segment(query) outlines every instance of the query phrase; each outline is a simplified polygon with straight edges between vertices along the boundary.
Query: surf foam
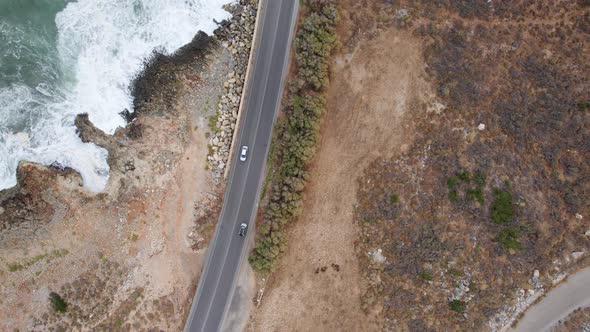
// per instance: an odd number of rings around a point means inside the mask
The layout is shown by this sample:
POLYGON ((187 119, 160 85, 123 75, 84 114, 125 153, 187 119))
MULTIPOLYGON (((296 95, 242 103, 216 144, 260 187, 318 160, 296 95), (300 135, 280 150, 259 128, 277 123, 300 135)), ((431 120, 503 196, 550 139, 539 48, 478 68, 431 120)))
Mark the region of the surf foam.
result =
MULTIPOLYGON (((142 68, 144 61, 156 48, 170 54, 190 41, 199 29, 210 34, 217 27, 213 20, 220 21, 230 15, 221 8, 230 0, 143 0, 139 1, 103 0, 80 0, 69 4, 54 17, 57 31, 56 47, 59 61, 58 72, 48 63, 45 81, 38 82, 33 86, 17 82, 0 88, 0 189, 10 188, 16 184, 16 167, 21 159, 48 165, 56 161, 81 173, 85 187, 94 192, 102 191, 107 183, 109 170, 106 150, 93 144, 82 143, 75 132, 74 119, 77 114, 87 113, 96 127, 111 135, 117 128, 127 124, 119 114, 125 109, 132 110, 132 98, 129 87, 132 81, 142 68)), ((24 36, 17 36, 13 42, 18 46, 24 36)), ((44 61, 40 55, 38 61, 44 61)))

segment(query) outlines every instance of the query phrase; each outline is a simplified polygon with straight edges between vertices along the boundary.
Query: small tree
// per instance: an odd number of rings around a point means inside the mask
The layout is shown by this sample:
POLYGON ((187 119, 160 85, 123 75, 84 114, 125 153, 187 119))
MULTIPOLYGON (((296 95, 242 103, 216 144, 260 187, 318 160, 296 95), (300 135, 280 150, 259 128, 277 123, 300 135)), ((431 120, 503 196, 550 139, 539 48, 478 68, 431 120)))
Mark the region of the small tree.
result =
POLYGON ((67 304, 65 300, 58 294, 52 291, 49 295, 49 300, 51 305, 55 312, 64 313, 67 311, 67 304))
POLYGON ((454 311, 458 313, 462 313, 464 312, 466 307, 466 303, 460 300, 456 299, 449 302, 449 308, 454 311))
POLYGON ((393 205, 394 204, 399 202, 399 195, 395 194, 394 194, 390 196, 390 201, 393 205))
POLYGON ((493 193, 494 197, 494 200, 491 206, 491 217, 493 222, 497 224, 505 224, 511 222, 513 219, 513 215, 514 213, 512 203, 512 196, 510 192, 499 189, 495 189, 493 193))
POLYGON ((507 227, 500 232, 497 237, 497 240, 504 249, 507 250, 513 249, 513 250, 521 248, 521 244, 518 240, 519 234, 519 229, 512 227, 507 227))

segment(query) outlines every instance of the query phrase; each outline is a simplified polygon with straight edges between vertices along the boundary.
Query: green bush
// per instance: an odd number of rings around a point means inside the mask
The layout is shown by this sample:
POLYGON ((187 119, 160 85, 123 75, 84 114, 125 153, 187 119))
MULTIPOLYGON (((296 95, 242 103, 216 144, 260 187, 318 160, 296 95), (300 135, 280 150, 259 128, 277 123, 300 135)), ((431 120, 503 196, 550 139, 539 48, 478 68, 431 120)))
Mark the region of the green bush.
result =
POLYGON ((335 25, 338 19, 338 14, 336 8, 331 5, 310 4, 310 8, 313 12, 308 15, 303 21, 298 32, 295 42, 295 58, 297 66, 297 74, 302 88, 308 86, 317 91, 324 89, 328 83, 329 56, 331 55, 333 49, 337 47, 339 43, 335 30, 335 25))
POLYGON ((449 200, 454 203, 458 201, 458 194, 457 190, 453 190, 449 192, 449 200))
POLYGON ((10 272, 14 272, 19 271, 23 269, 24 269, 24 267, 23 265, 19 263, 14 262, 12 263, 7 264, 8 269, 10 272))
POLYGON ((484 194, 483 189, 485 185, 485 176, 481 171, 477 171, 472 175, 469 170, 462 170, 454 176, 452 176, 447 179, 447 186, 449 190, 449 198, 452 203, 459 201, 459 190, 465 190, 465 194, 464 197, 469 201, 476 201, 483 205, 484 201, 484 194), (472 182, 476 184, 475 188, 472 187, 464 189, 472 182), (461 183, 465 183, 467 185, 460 186, 461 183))
POLYGON ((464 272, 463 271, 451 268, 449 271, 450 274, 455 277, 460 277, 464 275, 464 272))
POLYGON ((467 198, 471 201, 475 200, 481 204, 485 203, 484 202, 484 199, 483 192, 481 187, 478 187, 474 189, 470 188, 467 189, 466 194, 467 198))
POLYGON ((458 177, 454 176, 447 178, 447 186, 449 189, 450 190, 454 189, 459 183, 460 181, 458 177))
POLYGON ((328 83, 328 71, 329 57, 338 43, 335 27, 338 17, 335 6, 326 1, 310 1, 307 5, 312 12, 303 19, 296 37, 295 46, 295 53, 297 80, 290 85, 290 100, 285 110, 284 115, 278 122, 275 128, 276 135, 273 141, 274 146, 273 163, 274 174, 272 178, 269 193, 269 200, 264 211, 264 217, 259 227, 255 247, 249 258, 254 269, 260 272, 270 272, 287 242, 281 230, 301 213, 302 194, 309 177, 307 166, 315 154, 320 135, 320 126, 326 103, 323 91, 328 83))
POLYGON ((473 177, 473 182, 474 180, 475 184, 482 188, 485 184, 486 177, 485 177, 484 173, 480 171, 476 171, 473 177))
POLYGON ((449 308, 454 311, 458 313, 464 313, 466 308, 466 303, 462 301, 456 299, 449 302, 449 308))
POLYGON ((490 208, 492 221, 497 224, 503 224, 508 223, 512 221, 514 212, 513 209, 512 196, 510 192, 496 188, 493 192, 494 200, 490 208))
POLYGON ((399 202, 399 195, 395 194, 394 194, 390 196, 390 201, 393 205, 394 204, 399 202))
POLYGON ((61 313, 65 313, 67 310, 67 306, 68 306, 66 302, 61 296, 54 292, 49 293, 49 300, 52 307, 55 312, 61 313))
POLYGON ((507 227, 500 232, 497 237, 497 240, 503 249, 507 250, 514 249, 512 250, 520 249, 521 245, 518 239, 520 234, 519 230, 513 227, 507 227))
POLYGON ((427 281, 432 281, 433 279, 433 278, 432 274, 428 271, 422 271, 420 274, 421 278, 427 281))
POLYGON ((462 181, 467 183, 471 181, 471 175, 469 171, 465 170, 463 170, 457 174, 457 178, 461 180, 462 181))

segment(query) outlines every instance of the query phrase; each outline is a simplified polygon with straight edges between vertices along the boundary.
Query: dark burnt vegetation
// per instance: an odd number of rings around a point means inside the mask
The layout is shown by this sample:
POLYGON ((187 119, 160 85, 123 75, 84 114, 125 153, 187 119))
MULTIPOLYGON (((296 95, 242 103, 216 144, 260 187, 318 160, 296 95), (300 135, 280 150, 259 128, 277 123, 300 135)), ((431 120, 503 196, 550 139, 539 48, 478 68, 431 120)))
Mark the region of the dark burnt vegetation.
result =
POLYGON ((155 50, 150 57, 145 61, 143 70, 137 75, 131 85, 131 93, 133 97, 134 114, 127 111, 121 115, 128 121, 132 121, 138 112, 154 112, 163 116, 175 114, 174 106, 174 102, 180 90, 180 86, 178 74, 182 72, 182 68, 186 66, 205 62, 205 57, 211 52, 213 48, 218 46, 217 41, 200 30, 190 43, 182 47, 173 54, 166 54, 161 50, 155 50))
MULTIPOLYGON (((363 230, 358 246, 370 280, 375 272, 379 274, 380 285, 369 287, 364 297, 373 299, 379 293, 384 300, 384 314, 401 329, 422 326, 424 330, 487 330, 489 320, 522 288, 531 288, 529 280, 535 268, 551 275, 556 260, 563 268, 571 264, 570 253, 588 248, 585 220, 589 214, 590 176, 590 85, 588 78, 590 71, 590 8, 582 1, 469 2, 448 0, 433 2, 400 0, 378 9, 391 14, 406 8, 413 18, 408 25, 424 43, 424 59, 438 99, 448 108, 439 117, 427 112, 414 115, 418 132, 409 151, 391 160, 376 160, 367 169, 359 184, 356 220, 363 230), (461 278, 469 278, 470 290, 463 297, 451 299, 443 287, 453 291, 461 278), (377 269, 365 252, 381 247, 388 261, 377 269), (463 276, 448 274, 449 266, 467 273, 463 276), (398 193, 401 204, 391 204, 390 196, 398 193), (450 309, 467 315, 448 315, 450 309)), ((392 15, 391 26, 396 26, 392 15)))

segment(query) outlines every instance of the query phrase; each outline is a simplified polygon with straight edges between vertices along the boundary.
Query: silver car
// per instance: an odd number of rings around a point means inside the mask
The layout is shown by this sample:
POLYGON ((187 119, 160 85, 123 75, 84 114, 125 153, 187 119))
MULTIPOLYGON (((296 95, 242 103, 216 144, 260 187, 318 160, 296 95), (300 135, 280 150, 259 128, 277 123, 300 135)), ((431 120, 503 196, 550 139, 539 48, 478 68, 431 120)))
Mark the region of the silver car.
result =
POLYGON ((238 235, 242 237, 246 234, 247 226, 247 224, 245 223, 241 223, 239 229, 238 235))
POLYGON ((240 161, 246 161, 247 154, 248 148, 248 146, 242 146, 242 147, 240 155, 240 161))

